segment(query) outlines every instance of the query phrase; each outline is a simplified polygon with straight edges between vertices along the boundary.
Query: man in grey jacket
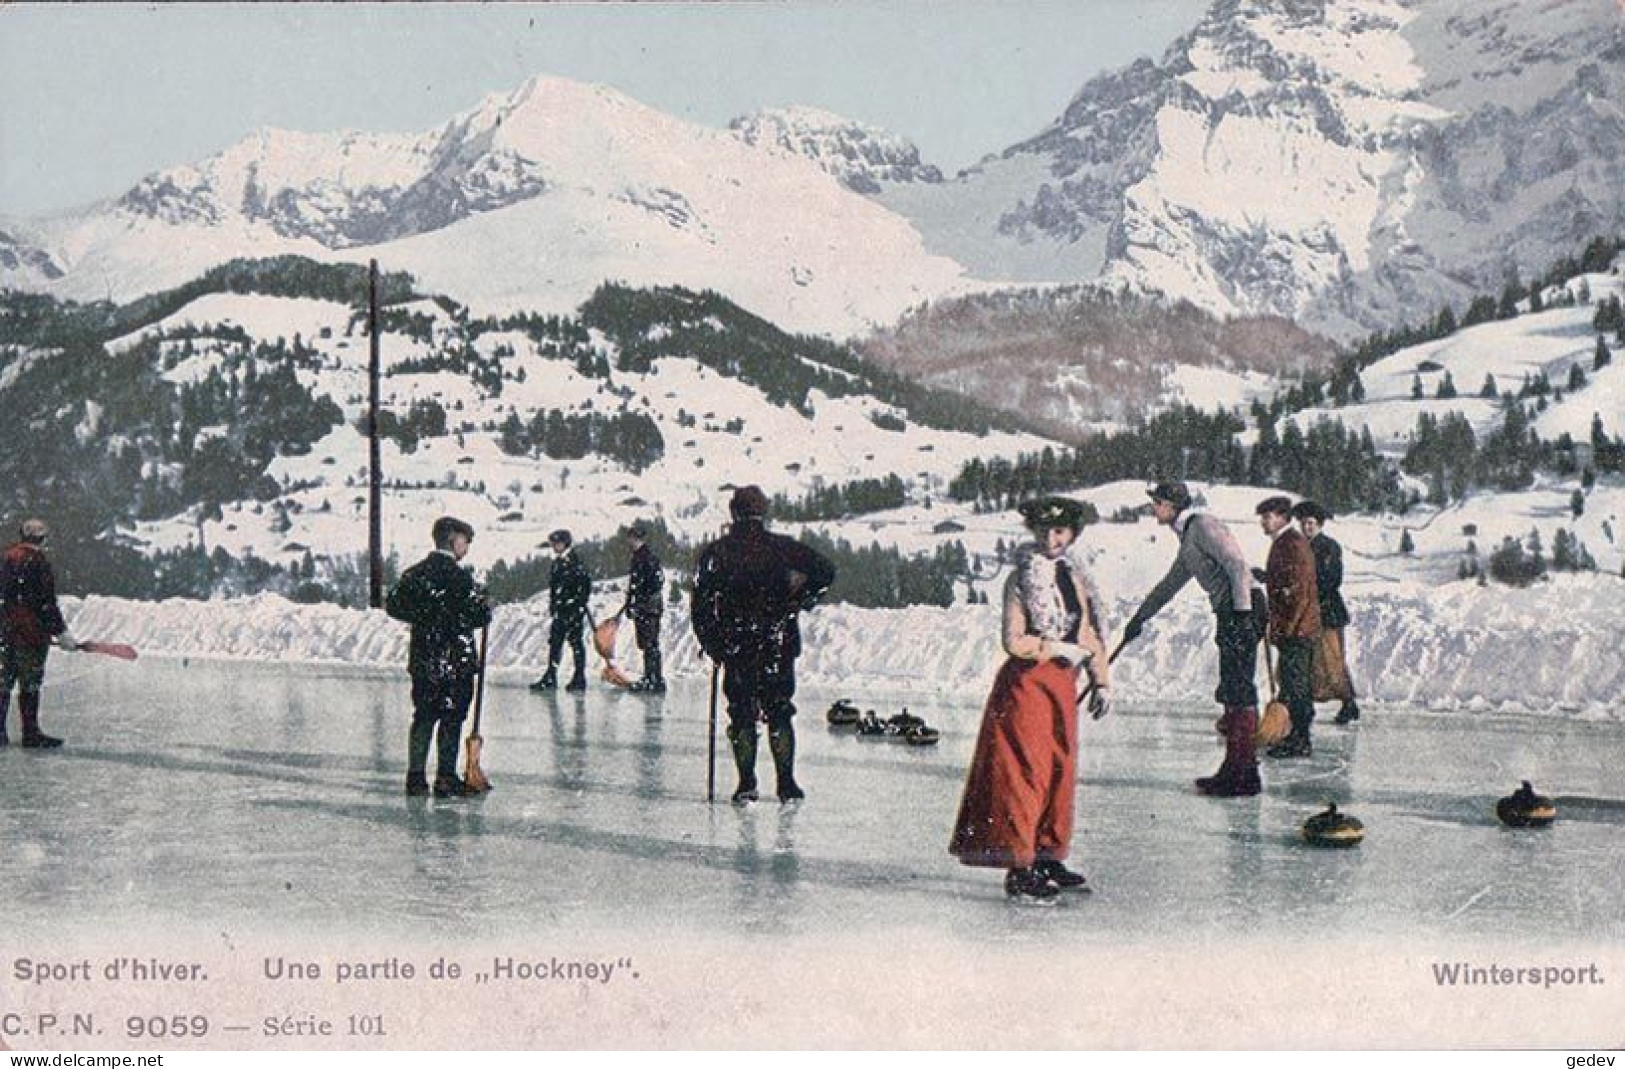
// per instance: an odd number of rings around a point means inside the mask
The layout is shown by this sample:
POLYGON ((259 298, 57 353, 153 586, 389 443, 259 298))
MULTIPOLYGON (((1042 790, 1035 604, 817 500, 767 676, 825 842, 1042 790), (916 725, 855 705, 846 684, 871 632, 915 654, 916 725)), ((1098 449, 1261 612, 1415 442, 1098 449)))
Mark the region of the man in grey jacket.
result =
POLYGON ((1145 626, 1193 577, 1207 595, 1215 615, 1220 677, 1215 697, 1225 708, 1218 725, 1226 738, 1226 755, 1216 775, 1195 780, 1202 793, 1224 797, 1256 795, 1261 788, 1257 767, 1255 736, 1259 724, 1255 683, 1258 634, 1249 566, 1237 541, 1222 521, 1206 512, 1192 510, 1192 497, 1183 482, 1163 481, 1148 490, 1156 520, 1176 533, 1181 543, 1175 561, 1163 579, 1159 581, 1123 628, 1123 642, 1137 639, 1145 626))

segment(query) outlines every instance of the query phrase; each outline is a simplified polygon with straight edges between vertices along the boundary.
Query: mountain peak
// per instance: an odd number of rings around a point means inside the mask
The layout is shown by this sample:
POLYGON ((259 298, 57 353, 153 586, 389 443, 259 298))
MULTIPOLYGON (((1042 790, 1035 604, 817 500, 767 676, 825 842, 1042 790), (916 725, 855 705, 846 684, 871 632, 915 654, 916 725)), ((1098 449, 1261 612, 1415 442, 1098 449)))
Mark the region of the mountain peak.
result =
POLYGON ((729 128, 749 145, 769 147, 810 159, 853 191, 873 196, 884 184, 939 183, 944 179, 938 167, 923 163, 918 149, 910 140, 878 128, 813 106, 797 105, 762 110, 730 121, 729 128))

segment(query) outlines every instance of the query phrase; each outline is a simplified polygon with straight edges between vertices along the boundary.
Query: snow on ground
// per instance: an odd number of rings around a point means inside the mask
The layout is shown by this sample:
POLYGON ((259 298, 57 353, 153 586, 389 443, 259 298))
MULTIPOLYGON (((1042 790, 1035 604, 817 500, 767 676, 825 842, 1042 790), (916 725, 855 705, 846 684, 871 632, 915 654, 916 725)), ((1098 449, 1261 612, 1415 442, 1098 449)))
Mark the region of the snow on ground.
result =
MULTIPOLYGON (((1460 582, 1432 589, 1405 582, 1351 591, 1352 624, 1346 637, 1358 687, 1371 701, 1454 710, 1522 711, 1567 717, 1620 719, 1625 690, 1625 665, 1615 651, 1625 647, 1625 615, 1617 610, 1624 580, 1612 575, 1563 575, 1525 590, 1460 582)), ((79 638, 128 642, 149 653, 288 662, 326 661, 368 665, 404 665, 408 629, 383 615, 326 605, 297 606, 273 595, 223 601, 136 603, 98 597, 69 602, 70 625, 79 638)), ((993 604, 878 610, 826 605, 806 616, 801 678, 811 687, 964 701, 984 694, 999 663, 997 597, 993 604)), ((1143 638, 1123 653, 1114 680, 1122 700, 1206 702, 1217 679, 1210 610, 1193 585, 1150 624, 1143 638)), ((533 670, 545 662, 548 620, 544 597, 499 608, 490 634, 493 666, 533 670)), ((669 607, 662 636, 670 674, 680 678, 707 672, 680 604, 669 607)), ((1103 574, 1114 633, 1161 570, 1148 566, 1136 575, 1103 574)), ((596 619, 618 607, 619 593, 601 588, 593 608, 596 619)), ((636 665, 629 636, 622 636, 621 660, 636 665)), ((1171 542, 1155 547, 1161 568, 1171 557, 1171 542)))

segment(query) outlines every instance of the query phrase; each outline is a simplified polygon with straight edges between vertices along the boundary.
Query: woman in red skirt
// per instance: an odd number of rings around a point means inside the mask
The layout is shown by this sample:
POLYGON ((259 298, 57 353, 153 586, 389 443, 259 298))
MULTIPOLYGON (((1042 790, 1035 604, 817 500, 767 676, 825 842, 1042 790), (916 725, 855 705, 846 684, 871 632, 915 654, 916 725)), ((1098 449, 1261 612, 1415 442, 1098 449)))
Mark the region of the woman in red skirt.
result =
POLYGON ((1096 720, 1109 712, 1109 674, 1100 609, 1079 556, 1071 551, 1084 519, 1083 505, 1067 498, 1048 497, 1022 505, 1021 513, 1036 541, 1020 549, 1004 591, 1003 646, 1009 657, 998 674, 989 696, 949 851, 965 865, 1006 868, 1005 890, 1013 899, 1051 901, 1062 890, 1088 891, 1086 879, 1063 864, 1070 847, 1076 774, 1079 686, 1092 683, 1087 704, 1096 720))

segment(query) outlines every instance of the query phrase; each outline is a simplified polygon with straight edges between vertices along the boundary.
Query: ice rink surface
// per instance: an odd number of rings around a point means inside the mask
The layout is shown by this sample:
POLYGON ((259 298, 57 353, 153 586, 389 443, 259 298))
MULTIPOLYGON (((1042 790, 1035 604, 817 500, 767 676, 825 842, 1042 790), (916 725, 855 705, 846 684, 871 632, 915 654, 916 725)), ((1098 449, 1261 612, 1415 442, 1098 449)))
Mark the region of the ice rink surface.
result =
MULTIPOLYGON (((689 678, 658 700, 593 687, 584 695, 534 696, 518 674, 492 680, 486 694, 484 767, 497 789, 481 799, 436 801, 403 797, 408 694, 405 673, 311 666, 148 659, 135 666, 59 657, 46 683, 44 727, 68 740, 62 751, 1 750, 3 870, 11 920, 39 933, 198 928, 388 937, 605 932, 738 937, 938 931, 964 941, 1104 944, 1177 940, 1453 937, 1620 943, 1625 937, 1625 725, 1432 713, 1374 705, 1355 728, 1336 728, 1323 705, 1311 760, 1264 763, 1265 794, 1252 800, 1202 798, 1189 782, 1219 764, 1214 707, 1123 707, 1103 722, 1084 722, 1073 863, 1096 888, 1045 910, 1006 902, 997 871, 961 867, 945 853, 983 696, 923 697, 908 707, 943 732, 939 746, 918 748, 829 729, 823 712, 838 694, 802 692, 798 720, 804 804, 728 805, 734 771, 719 729, 716 805, 706 805, 707 688, 689 678), (1299 825, 1329 800, 1363 820, 1368 836, 1357 850, 1314 850, 1299 840, 1299 825), (1559 821, 1545 830, 1507 830, 1494 819, 1494 802, 1527 778, 1558 803, 1559 821)), ((764 793, 773 785, 765 743, 759 758, 764 793)))

